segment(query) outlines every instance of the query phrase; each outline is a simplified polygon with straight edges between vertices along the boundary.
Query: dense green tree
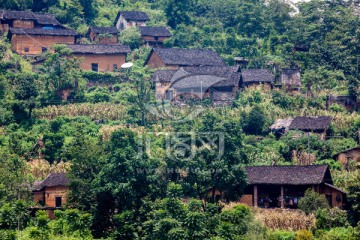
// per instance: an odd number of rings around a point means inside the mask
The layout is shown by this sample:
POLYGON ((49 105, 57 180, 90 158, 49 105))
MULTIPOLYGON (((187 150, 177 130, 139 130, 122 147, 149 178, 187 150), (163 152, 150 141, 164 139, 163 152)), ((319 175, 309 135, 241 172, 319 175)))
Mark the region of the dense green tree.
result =
POLYGON ((165 9, 165 13, 168 19, 168 25, 174 28, 178 25, 181 24, 188 24, 190 20, 190 18, 187 11, 189 9, 190 5, 190 0, 183 0, 179 1, 173 0, 169 0, 166 4, 165 9))
POLYGON ((300 209, 306 213, 308 214, 311 213, 315 213, 317 210, 322 209, 329 209, 329 204, 326 199, 325 196, 313 191, 314 190, 308 189, 305 193, 304 197, 302 197, 299 201, 299 209, 300 209))
POLYGON ((32 111, 35 106, 35 98, 37 97, 38 93, 38 87, 36 86, 35 79, 36 76, 28 74, 27 75, 23 74, 16 74, 14 78, 14 88, 15 86, 14 93, 15 99, 19 101, 22 104, 28 109, 28 117, 31 118, 32 111))

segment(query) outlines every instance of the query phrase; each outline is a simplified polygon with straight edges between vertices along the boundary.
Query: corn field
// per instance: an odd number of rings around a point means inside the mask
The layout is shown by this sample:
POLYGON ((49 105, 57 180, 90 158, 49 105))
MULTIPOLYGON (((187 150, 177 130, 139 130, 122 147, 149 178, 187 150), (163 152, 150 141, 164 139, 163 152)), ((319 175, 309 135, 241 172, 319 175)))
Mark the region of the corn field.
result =
POLYGON ((36 179, 45 179, 50 173, 54 173, 67 172, 70 168, 70 163, 61 161, 61 162, 51 164, 47 161, 44 159, 31 159, 28 163, 27 161, 28 170, 29 174, 30 174, 36 179))
POLYGON ((43 108, 34 110, 34 117, 41 119, 48 119, 50 120, 60 116, 71 117, 86 116, 94 120, 102 119, 107 120, 121 120, 127 117, 127 110, 124 105, 107 103, 99 103, 95 104, 85 103, 79 104, 60 105, 60 106, 53 105, 43 108))
POLYGON ((303 212, 299 210, 285 209, 264 209, 256 208, 254 210, 256 219, 264 224, 268 228, 275 230, 275 229, 288 230, 294 231, 307 229, 306 230, 314 229, 316 226, 316 217, 312 214, 307 215, 303 212))

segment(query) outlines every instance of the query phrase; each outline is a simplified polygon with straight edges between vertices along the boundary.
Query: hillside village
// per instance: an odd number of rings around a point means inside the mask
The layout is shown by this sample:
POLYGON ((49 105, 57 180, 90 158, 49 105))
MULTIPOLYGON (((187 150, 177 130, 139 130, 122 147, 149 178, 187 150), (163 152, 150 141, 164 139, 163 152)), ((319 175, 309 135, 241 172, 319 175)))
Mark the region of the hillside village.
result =
POLYGON ((360 79, 359 75, 360 21, 356 11, 358 3, 345 1, 339 2, 314 0, 303 3, 280 1, 208 2, 194 0, 182 1, 165 0, 157 1, 75 1, 71 3, 61 0, 37 5, 30 3, 21 7, 0 1, 0 151, 2 165, 0 183, 0 239, 295 239, 355 239, 360 236, 360 79))

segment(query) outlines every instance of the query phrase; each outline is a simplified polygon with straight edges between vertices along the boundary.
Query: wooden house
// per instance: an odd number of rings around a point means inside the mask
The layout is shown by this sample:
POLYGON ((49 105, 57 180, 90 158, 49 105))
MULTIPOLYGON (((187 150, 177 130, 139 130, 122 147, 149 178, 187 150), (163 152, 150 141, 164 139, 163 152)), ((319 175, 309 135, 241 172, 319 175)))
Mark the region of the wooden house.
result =
POLYGON ((163 43, 163 41, 171 37, 171 34, 169 30, 165 27, 149 27, 143 26, 145 27, 139 27, 139 30, 142 37, 145 43, 150 46, 161 46, 163 43))
POLYGON ((298 116, 293 119, 289 127, 290 130, 299 130, 304 132, 313 133, 320 135, 321 140, 325 140, 327 131, 329 127, 332 120, 332 117, 326 116, 298 116))
POLYGON ((127 54, 131 52, 129 46, 122 45, 106 44, 77 44, 73 45, 66 45, 72 52, 71 57, 82 58, 82 61, 79 67, 85 70, 89 70, 99 72, 109 72, 114 71, 121 67, 121 65, 125 63, 127 54))
POLYGON ((145 12, 133 11, 119 11, 115 20, 114 25, 117 29, 122 30, 129 29, 127 28, 135 27, 146 26, 146 22, 150 20, 148 16, 145 12))
POLYGON ((303 197, 306 190, 311 189, 316 192, 325 196, 330 206, 335 207, 344 208, 346 201, 346 195, 344 191, 334 186, 333 185, 331 174, 327 165, 319 165, 297 166, 251 166, 245 167, 248 185, 240 201, 241 202, 250 206, 266 208, 297 208, 300 199, 303 197))
POLYGON ((241 72, 241 86, 244 88, 254 86, 263 85, 265 89, 272 89, 272 85, 275 80, 274 76, 269 70, 265 69, 242 69, 241 72))
POLYGON ((282 69, 281 72, 280 80, 282 85, 285 86, 286 89, 291 90, 298 90, 301 86, 301 78, 300 69, 282 69))
POLYGON ((144 65, 150 68, 166 68, 175 70, 181 67, 209 66, 226 66, 224 62, 216 52, 210 50, 198 49, 193 49, 171 48, 164 48, 155 47, 151 51, 146 60, 144 65))
POLYGON ((57 29, 35 28, 14 28, 10 27, 8 36, 11 40, 11 49, 15 52, 21 55, 38 55, 42 53, 47 51, 53 44, 75 44, 75 37, 79 34, 75 31, 70 29, 57 29))
POLYGON ((333 158, 338 161, 344 166, 347 166, 349 161, 349 160, 353 160, 359 163, 360 163, 360 146, 358 146, 341 152, 336 154, 333 158))
POLYGON ((237 72, 237 68, 225 66, 199 66, 195 67, 182 67, 177 70, 157 70, 153 76, 153 80, 156 84, 156 99, 159 100, 182 101, 193 99, 200 100, 200 99, 211 98, 214 104, 231 104, 235 98, 238 91, 241 73, 237 72))
POLYGON ((91 42, 94 42, 100 44, 116 44, 118 43, 119 31, 116 27, 101 27, 91 26, 88 31, 88 34, 91 42))

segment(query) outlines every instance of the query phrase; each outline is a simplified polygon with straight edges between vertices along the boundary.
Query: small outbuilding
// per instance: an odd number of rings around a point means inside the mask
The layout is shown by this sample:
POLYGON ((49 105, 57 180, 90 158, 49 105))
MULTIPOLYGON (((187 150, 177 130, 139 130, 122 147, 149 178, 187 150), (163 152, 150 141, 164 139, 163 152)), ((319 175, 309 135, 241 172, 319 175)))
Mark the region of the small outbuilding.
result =
POLYGON ((135 11, 119 11, 115 20, 114 25, 117 29, 122 30, 129 29, 127 28, 135 27, 146 26, 146 22, 150 20, 148 16, 145 12, 135 11))
POLYGON ((94 42, 100 44, 116 44, 118 43, 119 31, 116 27, 103 27, 91 26, 88 31, 88 34, 91 42, 94 42))
POLYGON ((356 147, 340 152, 335 155, 334 156, 333 158, 338 161, 344 166, 345 166, 348 164, 349 160, 352 160, 357 162, 360 163, 360 146, 356 146, 356 147))
POLYGON ((169 30, 165 27, 149 27, 145 26, 143 27, 139 27, 139 30, 142 37, 145 43, 150 46, 161 46, 165 40, 171 37, 171 34, 169 30))
POLYGON ((265 69, 245 69, 241 70, 241 83, 242 87, 247 87, 256 86, 262 84, 268 89, 272 89, 272 84, 275 80, 274 76, 269 70, 265 69))
POLYGON ((305 132, 314 133, 320 135, 321 140, 325 140, 327 131, 329 127, 332 120, 332 117, 328 116, 299 116, 294 118, 289 127, 290 130, 299 130, 305 132))

